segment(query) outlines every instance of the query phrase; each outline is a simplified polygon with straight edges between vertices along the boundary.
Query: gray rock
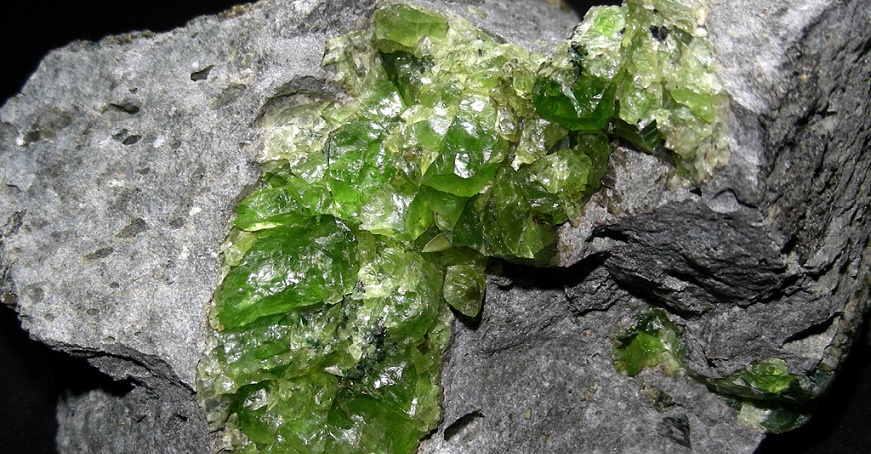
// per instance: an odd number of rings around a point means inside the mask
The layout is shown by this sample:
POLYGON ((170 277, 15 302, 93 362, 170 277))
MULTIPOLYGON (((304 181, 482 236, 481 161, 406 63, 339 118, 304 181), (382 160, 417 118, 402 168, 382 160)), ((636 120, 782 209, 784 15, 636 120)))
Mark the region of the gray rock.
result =
MULTIPOLYGON (((738 425, 733 411, 703 385, 681 373, 668 377, 652 369, 631 378, 616 372, 611 361, 612 337, 634 314, 650 306, 665 308, 681 329, 689 351, 688 368, 700 377, 720 378, 761 358, 787 359, 794 374, 806 374, 821 364, 836 366, 846 354, 868 304, 869 272, 869 137, 871 5, 861 0, 710 1, 709 29, 732 101, 730 164, 700 185, 669 187, 670 166, 655 157, 622 148, 612 157, 608 187, 593 197, 579 223, 561 230, 561 272, 508 267, 491 279, 481 320, 458 322, 443 373, 445 420, 422 446, 421 452, 753 452, 763 435, 738 425)), ((99 43, 78 42, 48 55, 21 93, 0 108, 0 153, 3 181, 0 201, 0 297, 15 306, 29 335, 59 350, 83 357, 116 379, 129 382, 133 389, 122 396, 98 391, 64 400, 59 407, 59 448, 64 452, 209 452, 208 432, 194 395, 196 364, 205 346, 207 307, 220 278, 220 247, 237 200, 258 177, 255 159, 263 141, 255 120, 272 103, 296 91, 320 89, 326 76, 319 64, 325 40, 355 26, 374 1, 275 0, 192 21, 186 27, 161 35, 142 33, 107 38, 99 43)), ((480 0, 430 3, 463 14, 500 38, 546 51, 578 20, 538 1, 502 2, 480 0)))

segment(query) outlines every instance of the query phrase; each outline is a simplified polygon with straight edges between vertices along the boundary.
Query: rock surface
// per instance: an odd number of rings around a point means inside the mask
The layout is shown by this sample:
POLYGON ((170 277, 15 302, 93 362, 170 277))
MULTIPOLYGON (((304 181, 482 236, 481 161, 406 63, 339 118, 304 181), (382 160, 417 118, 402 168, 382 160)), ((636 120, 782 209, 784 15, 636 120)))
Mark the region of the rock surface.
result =
MULTIPOLYGON (((867 305, 869 282, 869 194, 871 167, 869 113, 871 6, 861 0, 731 1, 710 1, 708 28, 732 102, 731 162, 708 182, 688 187, 670 187, 670 166, 658 158, 624 148, 612 157, 607 188, 593 197, 578 224, 563 228, 560 273, 508 266, 491 278, 481 320, 454 323, 455 336, 443 374, 445 421, 422 446, 422 452, 575 452, 580 445, 587 452, 752 452, 763 435, 738 425, 734 412, 699 382, 649 369, 634 377, 616 373, 610 356, 614 333, 635 314, 651 305, 665 308, 681 328, 689 351, 688 369, 707 378, 721 378, 761 358, 787 359, 792 374, 808 374, 822 361, 836 364, 845 355, 867 305)), ((255 122, 265 106, 328 77, 319 65, 326 39, 349 29, 374 6, 372 1, 272 0, 193 21, 184 28, 160 36, 143 33, 108 38, 98 43, 76 43, 49 55, 20 94, 0 108, 0 158, 4 177, 0 202, 0 297, 16 307, 26 331, 56 349, 83 357, 116 379, 131 382, 132 390, 120 396, 97 391, 61 403, 58 445, 62 452, 116 451, 209 452, 208 432, 193 393, 196 365, 204 347, 207 308, 220 276, 220 248, 237 199, 259 176, 254 160, 263 143, 255 122)), ((460 1, 434 5, 463 14, 497 37, 547 52, 578 19, 535 0, 520 2, 460 1)))

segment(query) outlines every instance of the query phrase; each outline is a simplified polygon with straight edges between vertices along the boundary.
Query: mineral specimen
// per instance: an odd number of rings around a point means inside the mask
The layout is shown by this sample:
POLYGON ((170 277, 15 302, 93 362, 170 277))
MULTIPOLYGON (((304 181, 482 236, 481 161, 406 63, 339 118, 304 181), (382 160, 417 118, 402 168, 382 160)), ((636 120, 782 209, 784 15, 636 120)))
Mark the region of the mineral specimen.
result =
MULTIPOLYGON (((773 422, 790 420, 777 409, 814 410, 825 423, 831 413, 796 400, 836 386, 835 400, 851 387, 850 367, 829 386, 860 334, 869 303, 871 134, 868 89, 871 84, 871 3, 862 0, 708 1, 705 28, 730 105, 717 114, 728 118, 729 164, 695 183, 673 177, 694 173, 668 149, 658 121, 632 123, 616 89, 615 115, 604 131, 611 153, 602 187, 567 209, 569 221, 557 229, 558 270, 491 260, 486 271, 484 305, 469 304, 481 281, 463 255, 438 270, 470 278, 459 286, 441 286, 436 293, 470 316, 451 319, 451 342, 442 359, 440 376, 442 420, 417 448, 425 454, 531 452, 753 452, 765 437, 773 422), (613 349, 622 329, 653 307, 664 310, 685 347, 684 369, 665 376, 656 365, 631 376, 614 368, 613 349)), ((30 337, 64 354, 83 358, 117 383, 95 378, 58 400, 57 417, 58 452, 107 452, 220 453, 223 440, 243 439, 237 422, 209 427, 194 394, 197 361, 221 341, 205 321, 222 277, 221 245, 240 199, 279 180, 255 184, 262 177, 283 176, 289 189, 247 200, 253 216, 240 216, 224 251, 226 274, 243 261, 262 232, 277 229, 321 230, 330 241, 344 235, 338 225, 292 217, 292 204, 320 213, 320 181, 275 172, 266 155, 287 154, 286 164, 323 166, 323 138, 305 132, 332 131, 335 102, 349 106, 356 98, 332 81, 333 70, 320 66, 327 39, 367 25, 378 3, 374 0, 270 0, 236 8, 165 33, 138 32, 72 44, 47 55, 19 95, 4 100, 0 112, 0 288, 0 301, 13 306, 30 337), (277 217, 260 221, 255 211, 273 203, 277 217), (292 140, 284 133, 299 125, 292 140)), ((575 17, 537 0, 413 0, 417 3, 464 16, 498 41, 549 55, 575 25, 575 17)), ((546 156, 567 130, 536 113, 525 122, 510 164, 517 172, 546 156)), ((630 5, 656 17, 677 2, 634 2, 623 10, 627 32, 646 33, 660 48, 680 32, 665 23, 697 24, 706 14, 631 27, 630 5)), ((447 236, 424 233, 420 254, 458 252, 447 236)), ((378 229, 394 229, 405 220, 367 204, 378 229)), ((328 257, 336 251, 328 241, 322 249, 306 247, 308 257, 328 257)), ((679 105, 661 82, 649 94, 679 105)), ((771 437, 759 452, 774 451, 790 437, 771 437)), ((433 216, 442 226, 454 210, 445 204, 433 216)), ((284 316, 277 312, 244 325, 250 327, 284 316)), ((334 339, 305 329, 303 339, 334 339)), ((337 269, 320 282, 346 278, 337 269)), ((299 316, 319 304, 287 310, 299 316)), ((414 91, 397 92, 401 100, 418 96, 414 91)), ((359 62, 373 62, 363 45, 359 62)), ((581 45, 569 61, 583 62, 581 45)), ((347 74, 363 81, 372 71, 347 74)), ((820 442, 820 432, 798 435, 820 442)), ((601 138, 598 130, 572 132, 601 138)), ((233 354, 254 356, 240 345, 233 354)), ((620 55, 631 50, 620 40, 620 55)))
MULTIPOLYGON (((370 27, 330 40, 322 63, 332 69, 348 97, 329 101, 298 96, 283 110, 265 119, 268 146, 262 155, 264 175, 258 187, 239 203, 234 227, 225 246, 225 277, 217 293, 210 323, 215 331, 212 347, 200 364, 199 394, 212 426, 225 429, 226 448, 252 452, 408 452, 440 421, 439 376, 442 352, 450 338, 448 305, 469 318, 480 313, 488 257, 546 266, 555 254, 556 226, 578 217, 585 198, 600 186, 613 141, 623 138, 649 151, 671 150, 682 174, 701 179, 723 162, 722 123, 717 115, 724 102, 693 2, 677 10, 634 1, 623 7, 594 8, 550 59, 498 41, 465 21, 406 4, 389 4, 375 10, 370 27)), ((626 346, 624 361, 630 373, 653 363, 635 351, 671 345, 640 331, 626 346)), ((650 323, 667 319, 654 315, 650 323)))

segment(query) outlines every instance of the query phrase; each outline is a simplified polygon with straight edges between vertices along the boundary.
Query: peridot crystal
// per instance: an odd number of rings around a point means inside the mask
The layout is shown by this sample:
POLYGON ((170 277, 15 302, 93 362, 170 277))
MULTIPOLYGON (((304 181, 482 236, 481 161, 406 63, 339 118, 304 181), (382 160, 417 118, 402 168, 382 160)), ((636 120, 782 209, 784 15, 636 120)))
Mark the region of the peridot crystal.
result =
MULTIPOLYGON (((370 27, 329 40, 323 62, 348 94, 341 101, 300 94, 281 111, 265 119, 266 147, 260 159, 265 173, 257 188, 241 201, 225 249, 225 277, 217 293, 210 319, 214 332, 212 346, 200 363, 198 391, 211 425, 223 432, 223 449, 245 452, 298 452, 313 453, 414 452, 419 439, 438 426, 441 415, 438 384, 442 353, 450 338, 449 307, 468 317, 478 317, 484 296, 488 256, 545 266, 554 257, 557 226, 580 215, 585 198, 598 189, 614 141, 626 140, 645 150, 673 150, 681 173, 703 179, 723 157, 721 112, 724 100, 697 14, 698 2, 634 0, 623 7, 594 8, 550 59, 495 40, 463 19, 400 3, 385 4, 374 11, 370 27)), ((637 361, 627 356, 627 368, 635 369, 637 361)))
POLYGON ((636 316, 631 326, 627 328, 618 336, 613 350, 615 367, 631 376, 637 375, 643 368, 660 366, 664 372, 671 373, 683 368, 685 350, 678 334, 676 326, 672 323, 664 311, 660 309, 651 309, 636 316))
POLYGON ((706 14, 705 0, 629 0, 621 7, 594 7, 538 73, 534 91, 535 106, 541 116, 573 131, 606 130, 644 150, 653 150, 663 147, 670 151, 680 173, 695 179, 705 178, 728 159, 724 117, 728 99, 716 72, 714 54, 704 26, 706 14))
POLYGON ((811 402, 822 394, 834 376, 832 372, 819 369, 808 375, 799 376, 789 373, 787 361, 775 358, 755 362, 725 378, 704 381, 712 391, 730 399, 730 403, 738 412, 738 420, 747 427, 772 433, 780 433, 795 429, 809 420, 811 402))

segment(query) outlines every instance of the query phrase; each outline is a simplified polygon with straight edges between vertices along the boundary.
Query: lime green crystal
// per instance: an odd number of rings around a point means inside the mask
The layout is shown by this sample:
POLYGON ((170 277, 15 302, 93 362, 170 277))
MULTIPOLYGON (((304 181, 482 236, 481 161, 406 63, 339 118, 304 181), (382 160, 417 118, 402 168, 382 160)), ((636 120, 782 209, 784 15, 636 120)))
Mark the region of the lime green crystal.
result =
MULTIPOLYGON (((487 260, 493 257, 536 265, 549 265, 556 251, 556 226, 579 217, 585 199, 600 187, 614 142, 624 140, 643 150, 673 150, 681 173, 701 179, 720 161, 707 159, 718 149, 722 102, 707 43, 699 36, 696 6, 669 11, 674 2, 635 2, 620 8, 594 8, 551 59, 496 40, 464 20, 396 2, 375 9, 369 27, 327 41, 324 64, 347 93, 340 101, 303 94, 287 101, 286 108, 263 119, 266 146, 260 158, 265 173, 255 189, 239 203, 233 227, 224 246, 224 277, 211 312, 212 346, 199 365, 198 392, 211 426, 222 434, 221 449, 244 452, 409 453, 440 422, 439 373, 444 348, 450 339, 450 310, 471 318, 479 316, 485 291, 487 260), (646 37, 653 23, 671 31, 657 30, 655 43, 646 37)), ((623 361, 630 374, 676 355, 673 328, 664 316, 655 315, 624 347, 623 361)))
POLYGON ((661 309, 652 309, 636 316, 632 325, 624 330, 616 339, 616 344, 613 349, 615 367, 630 376, 636 376, 643 368, 660 366, 665 373, 672 373, 683 368, 683 362, 685 351, 678 334, 675 326, 661 309))
POLYGON ((706 384, 714 392, 732 399, 731 405, 739 412, 739 422, 751 428, 773 433, 780 433, 795 429, 809 420, 810 414, 809 403, 821 396, 834 377, 834 372, 818 369, 812 374, 804 376, 789 374, 788 365, 784 360, 778 358, 755 362, 725 378, 714 380, 706 380, 706 384))

